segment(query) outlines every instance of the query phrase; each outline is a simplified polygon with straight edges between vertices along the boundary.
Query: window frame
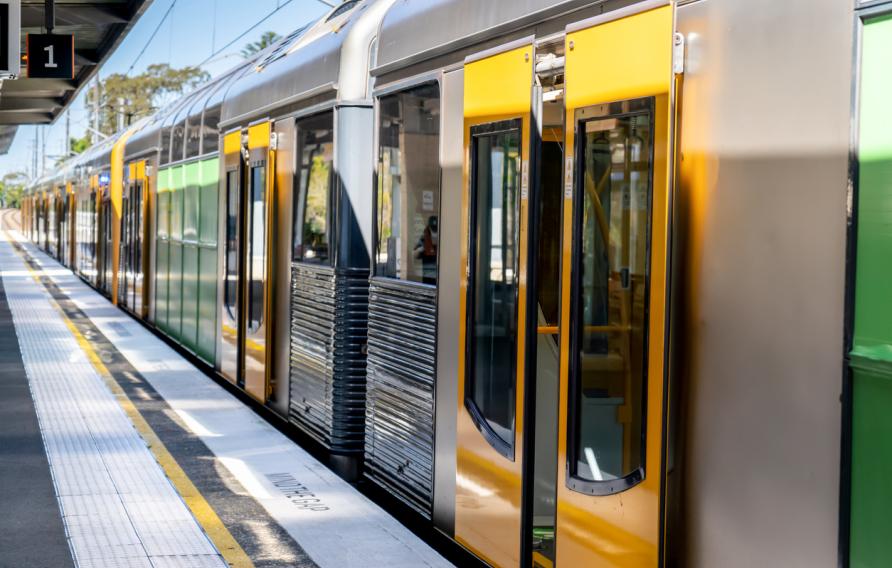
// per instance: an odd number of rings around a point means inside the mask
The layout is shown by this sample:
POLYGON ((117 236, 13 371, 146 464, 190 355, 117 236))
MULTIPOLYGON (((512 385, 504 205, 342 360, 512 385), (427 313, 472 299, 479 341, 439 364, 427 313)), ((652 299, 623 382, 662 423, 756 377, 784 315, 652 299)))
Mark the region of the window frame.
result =
POLYGON ((438 232, 442 214, 443 180, 443 166, 441 158, 443 146, 443 87, 439 76, 407 84, 400 84, 391 89, 385 89, 375 95, 375 166, 373 178, 373 215, 372 240, 371 277, 410 286, 422 286, 434 289, 439 287, 440 265, 440 250, 438 245, 436 266, 437 276, 437 283, 433 284, 391 276, 378 274, 379 223, 381 219, 378 208, 379 187, 382 161, 381 156, 381 101, 387 97, 396 96, 429 86, 437 86, 439 106, 438 145, 437 165, 438 171, 438 199, 436 204, 438 220, 438 232))
POLYGON ((265 324, 264 296, 267 285, 267 273, 269 258, 269 251, 267 245, 268 229, 267 219, 268 213, 268 178, 267 163, 265 159, 253 161, 249 164, 247 177, 248 183, 244 219, 247 224, 245 234, 245 252, 244 256, 246 265, 244 281, 247 288, 245 302, 245 328, 248 333, 253 334, 260 330, 265 324), (263 264, 259 280, 262 284, 260 291, 260 312, 257 325, 253 326, 254 306, 254 262, 253 258, 255 254, 254 241, 255 204, 254 193, 256 189, 254 174, 258 170, 262 170, 261 188, 263 210, 261 220, 263 227, 260 243, 263 256, 263 264))
MULTIPOLYGON (((293 185, 295 189, 292 210, 292 231, 289 256, 291 263, 298 263, 312 266, 333 267, 336 247, 333 225, 335 214, 336 168, 337 147, 338 143, 336 131, 336 116, 334 107, 296 118, 294 126, 295 157, 294 180, 293 185), (326 234, 328 251, 324 261, 307 260, 303 252, 300 258, 296 257, 295 252, 297 236, 301 234, 301 243, 303 243, 303 231, 306 212, 306 198, 304 198, 304 211, 299 211, 302 190, 303 156, 303 145, 300 138, 302 133, 301 124, 327 116, 331 117, 332 148, 332 157, 326 199, 326 234)), ((306 192, 309 193, 309 175, 308 173, 306 192)))
MULTIPOLYGON (((476 146, 478 138, 512 132, 517 132, 519 156, 523 159, 523 121, 520 117, 470 126, 469 153, 468 218, 466 310, 464 355, 465 359, 463 385, 464 393, 463 404, 476 428, 493 449, 510 461, 516 461, 517 430, 518 418, 517 387, 517 351, 519 342, 525 340, 520 334, 516 334, 513 342, 511 375, 514 382, 513 396, 511 402, 514 408, 510 442, 505 440, 494 430, 473 398, 475 379, 473 369, 475 356, 473 331, 477 305, 474 299, 477 282, 477 252, 476 231, 478 216, 476 193, 476 183, 478 166, 476 158, 476 146)), ((520 240, 522 236, 521 209, 521 181, 519 175, 514 206, 517 236, 514 263, 514 312, 511 320, 517 324, 520 311, 519 292, 520 240)))
POLYGON ((224 182, 225 186, 224 203, 224 239, 222 244, 223 248, 223 272, 224 276, 222 302, 225 313, 232 321, 237 322, 240 315, 239 297, 241 234, 241 216, 242 170, 241 165, 225 170, 224 182), (232 213, 232 203, 231 199, 233 188, 235 192, 235 212, 234 216, 235 224, 234 230, 235 234, 234 239, 230 239, 229 224, 232 213), (230 257, 234 253, 234 272, 230 263, 230 257), (229 301, 230 286, 232 290, 233 302, 229 301), (235 188, 229 184, 232 178, 235 182, 235 188), (234 282, 230 280, 231 273, 235 278, 234 282), (234 242, 234 250, 229 246, 234 242))
POLYGON ((656 97, 650 96, 611 102, 577 109, 574 116, 573 182, 572 241, 570 285, 569 364, 567 380, 567 401, 565 486, 572 491, 592 496, 608 496, 626 491, 645 481, 647 469, 647 433, 649 382, 650 311, 651 289, 654 178, 656 138, 656 97), (580 425, 579 405, 581 385, 579 348, 582 336, 580 328, 582 320, 580 316, 583 214, 585 159, 580 159, 585 148, 585 124, 590 121, 638 116, 649 114, 651 134, 648 149, 649 162, 647 206, 645 278, 644 327, 642 351, 641 442, 640 466, 622 477, 600 481, 587 480, 576 475, 576 465, 579 459, 577 448, 580 425), (625 104, 642 106, 626 111, 612 110, 625 104))

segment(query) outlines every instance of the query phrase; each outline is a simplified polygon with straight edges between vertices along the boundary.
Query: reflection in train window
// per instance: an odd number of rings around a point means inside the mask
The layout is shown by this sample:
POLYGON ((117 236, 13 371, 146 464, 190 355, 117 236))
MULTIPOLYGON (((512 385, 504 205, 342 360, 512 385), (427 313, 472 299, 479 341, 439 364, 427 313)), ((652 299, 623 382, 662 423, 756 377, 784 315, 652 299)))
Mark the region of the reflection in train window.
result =
POLYGON ((376 260, 375 275, 430 284, 437 284, 438 229, 440 198, 439 136, 440 124, 440 97, 438 84, 429 84, 380 99, 378 184, 376 220, 377 226, 376 260))
POLYGON ((248 292, 247 307, 248 326, 251 332, 258 330, 263 322, 263 289, 266 266, 266 258, 265 235, 266 217, 265 200, 266 188, 265 165, 251 168, 251 181, 247 217, 248 226, 247 233, 247 277, 248 292))
POLYGON ((520 125, 518 121, 486 125, 485 130, 472 130, 472 183, 470 221, 471 247, 469 252, 472 271, 469 284, 468 377, 466 392, 469 410, 483 433, 494 447, 504 454, 513 456, 515 415, 517 290, 517 269, 519 233, 518 193, 520 164, 520 125))
POLYGON ((206 154, 218 151, 219 143, 219 122, 221 115, 221 106, 217 104, 206 108, 202 118, 202 132, 201 153, 206 154))
POLYGON ((650 213, 652 152, 652 125, 649 101, 639 101, 647 105, 624 106, 621 113, 579 122, 579 190, 581 194, 577 222, 575 356, 572 386, 575 401, 571 475, 587 482, 609 482, 642 471, 644 456, 648 276, 648 245, 650 213))
POLYGON ((225 266, 224 303, 228 314, 231 319, 237 322, 238 308, 237 298, 239 230, 238 222, 239 208, 239 170, 227 171, 226 204, 226 217, 225 266))
POLYGON ((329 215, 333 167, 333 114, 330 112, 299 121, 297 125, 298 133, 299 185, 294 215, 293 260, 309 263, 327 264, 329 259, 329 215))

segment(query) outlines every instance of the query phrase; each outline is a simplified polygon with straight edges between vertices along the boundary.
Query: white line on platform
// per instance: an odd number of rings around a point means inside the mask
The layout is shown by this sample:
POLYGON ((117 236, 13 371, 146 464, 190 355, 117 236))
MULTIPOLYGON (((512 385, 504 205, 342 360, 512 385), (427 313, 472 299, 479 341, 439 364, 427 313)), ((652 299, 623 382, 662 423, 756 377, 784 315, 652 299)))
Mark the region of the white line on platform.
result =
POLYGON ((23 243, 56 283, 145 378, 180 417, 189 416, 183 422, 217 456, 218 460, 294 539, 321 568, 404 568, 452 566, 414 534, 261 418, 122 311, 115 307, 66 269, 22 239, 23 243))

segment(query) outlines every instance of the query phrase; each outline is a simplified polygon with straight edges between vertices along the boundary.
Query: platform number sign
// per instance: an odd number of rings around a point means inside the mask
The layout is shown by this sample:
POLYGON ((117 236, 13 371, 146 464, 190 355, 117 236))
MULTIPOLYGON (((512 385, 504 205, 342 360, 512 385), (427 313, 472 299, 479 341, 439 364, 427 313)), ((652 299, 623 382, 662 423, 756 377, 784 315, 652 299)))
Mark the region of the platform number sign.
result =
POLYGON ((29 78, 74 79, 74 39, 72 35, 45 34, 28 34, 27 39, 27 69, 29 78))

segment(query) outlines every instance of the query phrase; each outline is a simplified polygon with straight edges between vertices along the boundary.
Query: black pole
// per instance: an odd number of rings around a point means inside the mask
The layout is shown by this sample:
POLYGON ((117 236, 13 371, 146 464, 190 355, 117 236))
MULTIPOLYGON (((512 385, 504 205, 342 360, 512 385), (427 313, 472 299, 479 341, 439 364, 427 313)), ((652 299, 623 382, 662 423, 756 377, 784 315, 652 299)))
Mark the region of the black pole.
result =
POLYGON ((55 18, 55 11, 54 0, 45 0, 45 26, 47 34, 52 34, 54 28, 55 18))

